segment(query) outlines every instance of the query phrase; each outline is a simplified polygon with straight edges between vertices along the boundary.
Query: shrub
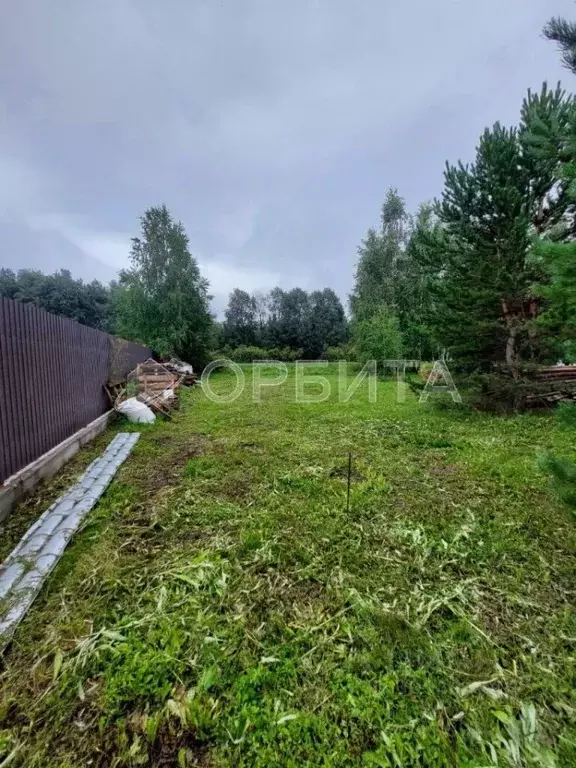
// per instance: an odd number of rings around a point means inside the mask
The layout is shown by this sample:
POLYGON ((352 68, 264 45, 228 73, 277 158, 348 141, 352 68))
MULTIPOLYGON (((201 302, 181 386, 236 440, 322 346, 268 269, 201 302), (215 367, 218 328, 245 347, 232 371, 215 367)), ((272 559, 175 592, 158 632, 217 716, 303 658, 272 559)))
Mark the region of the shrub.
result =
POLYGON ((327 347, 324 353, 323 358, 331 362, 346 361, 356 361, 357 357, 356 349, 350 344, 339 344, 341 345, 327 347))
POLYGON ((402 339, 397 316, 384 307, 367 320, 358 322, 354 330, 354 339, 358 362, 365 363, 375 359, 380 366, 384 360, 398 359, 402 358, 402 339))
POLYGON ((225 347, 217 354, 222 359, 228 359, 238 363, 249 363, 255 360, 264 360, 268 358, 269 354, 267 350, 262 347, 241 345, 235 348, 225 347))
POLYGON ((264 348, 260 347, 243 345, 233 348, 227 345, 221 349, 212 353, 212 359, 228 359, 238 363, 250 363, 254 361, 275 360, 285 362, 293 362, 302 358, 304 353, 303 349, 294 349, 287 347, 264 348))
POLYGON ((280 348, 277 347, 267 350, 267 358, 273 360, 277 360, 285 362, 293 362, 302 358, 304 354, 304 350, 300 348, 298 349, 294 349, 287 347, 280 348))

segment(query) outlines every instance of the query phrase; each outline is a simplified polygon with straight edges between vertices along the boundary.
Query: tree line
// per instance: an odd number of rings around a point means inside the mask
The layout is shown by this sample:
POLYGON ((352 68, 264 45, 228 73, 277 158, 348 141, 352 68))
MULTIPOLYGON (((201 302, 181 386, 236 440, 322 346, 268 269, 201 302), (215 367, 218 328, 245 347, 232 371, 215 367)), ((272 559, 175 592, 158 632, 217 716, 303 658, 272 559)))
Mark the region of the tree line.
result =
POLYGON ((149 208, 141 218, 141 235, 132 239, 130 253, 130 268, 120 271, 118 279, 105 286, 95 280, 89 283, 73 278, 67 269, 48 276, 37 270, 21 270, 16 273, 8 269, 0 269, 0 295, 37 306, 48 311, 153 348, 160 356, 167 357, 176 355, 197 365, 205 365, 212 345, 213 321, 209 308, 208 282, 202 277, 196 259, 190 254, 188 237, 181 222, 175 221, 165 205, 149 208))
MULTIPOLYGON (((552 89, 545 82, 538 92, 529 91, 521 106, 518 125, 509 127, 497 123, 482 131, 472 163, 446 163, 443 192, 438 200, 421 206, 415 216, 409 216, 396 189, 390 189, 382 207, 380 228, 369 230, 360 248, 354 288, 351 298, 352 336, 363 355, 388 358, 402 354, 424 359, 446 354, 453 370, 460 374, 461 384, 494 400, 513 403, 529 386, 532 367, 541 363, 576 362, 576 101, 560 85, 552 89)), ((576 25, 554 18, 543 32, 560 46, 565 65, 576 74, 576 25)))
MULTIPOLYGON (((329 288, 312 291, 276 288, 265 295, 233 290, 222 324, 210 315, 208 285, 191 253, 184 225, 174 220, 165 206, 151 207, 141 218, 141 235, 131 241, 130 264, 109 287, 73 279, 67 270, 48 276, 29 270, 0 272, 0 294, 28 302, 155 348, 161 355, 177 355, 197 363, 205 362, 213 349, 289 350, 293 357, 341 356, 361 362, 405 357, 428 360, 444 355, 463 384, 496 400, 514 398, 526 385, 532 365, 576 361, 576 100, 572 94, 544 83, 538 92, 527 91, 515 127, 497 123, 482 132, 472 162, 446 163, 442 195, 410 214, 396 188, 389 189, 381 209, 379 226, 369 229, 360 246, 348 319, 338 296, 329 288)), ((576 24, 553 18, 543 33, 559 45, 565 65, 576 75, 576 24)))
POLYGON ((54 314, 65 316, 102 331, 113 332, 114 321, 110 298, 110 288, 95 280, 88 282, 73 278, 69 270, 62 270, 50 275, 45 275, 41 271, 25 269, 15 273, 13 270, 2 268, 0 272, 0 295, 12 299, 27 303, 31 303, 54 314))
POLYGON ((219 330, 219 341, 222 348, 258 347, 270 350, 288 350, 299 353, 294 356, 312 359, 323 356, 329 348, 334 348, 345 343, 348 337, 348 323, 342 303, 334 291, 330 288, 308 292, 298 287, 288 291, 277 286, 267 294, 258 293, 252 294, 237 288, 230 295, 224 321, 219 330))

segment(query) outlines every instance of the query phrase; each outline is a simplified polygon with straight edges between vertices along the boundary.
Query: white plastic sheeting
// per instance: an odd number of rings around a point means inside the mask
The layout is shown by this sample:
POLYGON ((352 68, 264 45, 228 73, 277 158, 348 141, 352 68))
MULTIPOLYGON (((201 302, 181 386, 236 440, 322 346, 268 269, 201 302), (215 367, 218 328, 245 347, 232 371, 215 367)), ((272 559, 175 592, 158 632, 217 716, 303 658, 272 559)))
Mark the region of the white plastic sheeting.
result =
POLYGON ((96 503, 129 453, 139 437, 139 433, 118 433, 101 456, 91 463, 78 482, 52 505, 42 515, 30 528, 0 568, 0 649, 7 643, 19 622, 25 614, 40 590, 44 581, 63 553, 69 541, 83 519, 96 503))
POLYGON ((152 410, 145 404, 139 401, 137 398, 133 397, 128 399, 116 406, 116 410, 126 416, 129 421, 135 423, 154 423, 156 417, 152 410))

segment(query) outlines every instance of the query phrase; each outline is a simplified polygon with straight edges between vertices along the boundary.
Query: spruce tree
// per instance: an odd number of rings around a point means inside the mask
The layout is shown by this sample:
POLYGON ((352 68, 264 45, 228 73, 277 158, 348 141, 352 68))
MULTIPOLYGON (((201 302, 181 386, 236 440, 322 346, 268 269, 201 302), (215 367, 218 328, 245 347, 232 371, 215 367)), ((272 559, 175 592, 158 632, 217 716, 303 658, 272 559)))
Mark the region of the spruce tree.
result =
POLYGON ((575 154, 576 143, 574 131, 575 106, 573 97, 566 94, 559 84, 552 90, 544 83, 539 93, 529 91, 522 105, 519 138, 521 146, 522 164, 530 178, 530 195, 532 208, 530 214, 533 232, 538 238, 550 235, 560 223, 566 232, 566 225, 571 225, 573 217, 566 214, 573 214, 575 194, 570 191, 571 181, 565 165, 575 154))
MULTIPOLYGON (((541 115, 531 121, 525 135, 526 152, 537 163, 548 163, 553 168, 557 179, 554 204, 560 210, 553 226, 534 242, 533 255, 541 270, 541 278, 535 290, 543 302, 537 325, 546 333, 552 353, 568 362, 576 362, 576 119, 576 105, 574 99, 564 97, 552 105, 548 115, 541 115)), ((576 24, 554 17, 545 28, 544 35, 559 44, 564 64, 576 74, 576 24)))
POLYGON ((535 291, 545 302, 538 318, 538 327, 545 333, 554 361, 558 358, 568 363, 576 363, 576 242, 572 240, 565 242, 555 242, 549 238, 536 243, 533 250, 534 256, 539 259, 543 270, 546 274, 547 280, 536 286, 535 291))
POLYGON ((543 32, 546 38, 557 43, 562 55, 562 60, 565 66, 576 74, 576 23, 568 21, 559 17, 553 17, 544 28, 543 32))
POLYGON ((543 360, 547 352, 538 328, 538 316, 544 310, 543 291, 538 293, 536 285, 549 285, 550 275, 541 258, 534 258, 533 244, 555 238, 557 231, 572 227, 573 213, 568 180, 561 177, 559 153, 563 151, 574 108, 572 100, 559 87, 552 91, 545 84, 539 93, 529 93, 523 105, 520 128, 506 128, 498 124, 484 132, 478 145, 475 162, 469 165, 446 166, 444 195, 435 208, 441 227, 430 243, 429 266, 440 278, 433 283, 433 336, 452 356, 453 367, 469 373, 498 374, 518 383, 528 364, 543 360))
POLYGON ((517 130, 505 128, 498 123, 491 129, 486 129, 479 142, 474 164, 446 166, 444 193, 436 209, 446 234, 441 243, 443 279, 438 286, 438 312, 436 316, 436 337, 441 339, 461 369, 467 371, 490 371, 495 363, 504 365, 513 378, 518 378, 523 349, 528 341, 531 287, 534 280, 534 271, 528 261, 530 213, 530 179, 522 162, 517 130))

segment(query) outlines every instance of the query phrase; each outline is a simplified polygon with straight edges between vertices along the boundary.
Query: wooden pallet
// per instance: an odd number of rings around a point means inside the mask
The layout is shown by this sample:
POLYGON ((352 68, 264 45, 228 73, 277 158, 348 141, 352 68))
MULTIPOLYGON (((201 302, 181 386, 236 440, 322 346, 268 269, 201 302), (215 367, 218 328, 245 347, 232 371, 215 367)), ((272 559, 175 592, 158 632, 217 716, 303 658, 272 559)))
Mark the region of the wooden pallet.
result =
POLYGON ((143 363, 139 364, 126 380, 109 382, 105 389, 114 408, 129 398, 134 397, 149 407, 156 413, 160 413, 170 419, 171 413, 179 407, 179 391, 180 383, 178 378, 161 364, 151 359, 143 363), (172 390, 172 395, 166 396, 168 390, 172 390))
POLYGON ((136 380, 138 383, 140 391, 151 393, 155 393, 162 392, 167 389, 176 389, 178 385, 178 377, 172 373, 163 365, 154 361, 149 360, 144 363, 137 364, 136 373, 136 380))
POLYGON ((167 370, 165 366, 153 360, 149 360, 140 364, 136 367, 135 378, 138 388, 138 399, 153 410, 169 417, 171 412, 179 407, 179 378, 167 370), (167 398, 166 394, 167 390, 172 390, 172 395, 167 398))

